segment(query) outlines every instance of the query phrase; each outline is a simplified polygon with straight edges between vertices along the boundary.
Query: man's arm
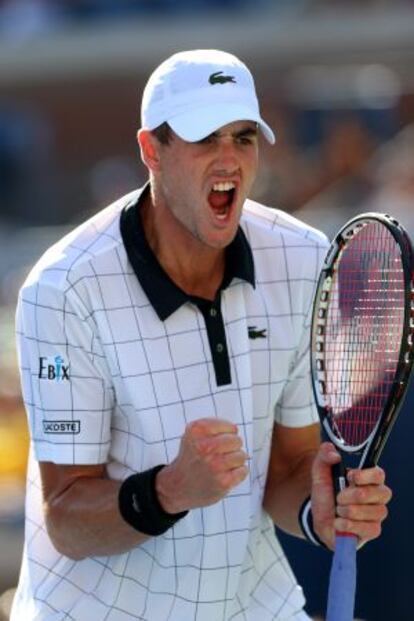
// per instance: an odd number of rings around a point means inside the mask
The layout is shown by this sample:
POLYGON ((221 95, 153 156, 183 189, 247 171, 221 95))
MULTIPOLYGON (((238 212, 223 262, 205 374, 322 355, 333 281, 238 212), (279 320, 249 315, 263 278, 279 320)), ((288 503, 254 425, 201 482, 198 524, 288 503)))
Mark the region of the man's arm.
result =
POLYGON ((350 485, 339 493, 335 506, 331 468, 341 458, 332 443, 320 444, 319 425, 297 428, 288 428, 275 423, 268 474, 263 504, 265 509, 280 528, 292 534, 303 537, 298 521, 299 510, 305 498, 311 494, 314 530, 327 547, 334 548, 335 530, 354 533, 362 544, 379 536, 381 532, 381 524, 388 514, 386 506, 391 498, 391 491, 385 484, 385 473, 378 467, 361 470, 352 470, 348 475, 350 485))
POLYGON ((320 445, 320 428, 319 424, 296 428, 291 428, 275 423, 273 433, 269 465, 263 504, 264 508, 269 514, 274 522, 283 530, 291 534, 303 537, 298 521, 299 509, 311 490, 311 473, 312 465, 320 445))
POLYGON ((80 560, 88 556, 101 556, 122 553, 144 541, 148 536, 136 531, 123 520, 118 508, 118 495, 121 482, 107 479, 105 465, 83 466, 59 465, 49 462, 39 462, 40 467, 46 524, 49 535, 58 552, 75 560, 80 560))
MULTIPOLYGON (((44 508, 48 533, 56 549, 62 554, 76 560, 91 556, 103 556, 122 553, 146 540, 148 536, 137 531, 122 518, 118 506, 118 495, 122 482, 112 480, 107 477, 105 465, 87 466, 56 465, 50 462, 40 462, 44 508)), ((175 460, 157 473, 155 490, 162 508, 172 514, 212 504, 220 500, 249 474, 246 465, 247 455, 242 449, 242 442, 235 424, 223 420, 206 418, 188 424, 181 440, 179 452, 175 460)))

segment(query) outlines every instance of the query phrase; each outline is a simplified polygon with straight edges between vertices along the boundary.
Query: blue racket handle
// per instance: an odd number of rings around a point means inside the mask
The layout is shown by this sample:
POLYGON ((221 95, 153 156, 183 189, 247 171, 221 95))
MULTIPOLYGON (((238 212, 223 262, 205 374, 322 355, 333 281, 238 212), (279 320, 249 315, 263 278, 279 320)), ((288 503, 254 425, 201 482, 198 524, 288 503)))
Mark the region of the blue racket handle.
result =
POLYGON ((353 621, 354 617, 356 586, 357 563, 356 562, 357 538, 351 534, 336 534, 335 550, 332 562, 328 594, 328 600, 326 617, 326 621, 353 621))

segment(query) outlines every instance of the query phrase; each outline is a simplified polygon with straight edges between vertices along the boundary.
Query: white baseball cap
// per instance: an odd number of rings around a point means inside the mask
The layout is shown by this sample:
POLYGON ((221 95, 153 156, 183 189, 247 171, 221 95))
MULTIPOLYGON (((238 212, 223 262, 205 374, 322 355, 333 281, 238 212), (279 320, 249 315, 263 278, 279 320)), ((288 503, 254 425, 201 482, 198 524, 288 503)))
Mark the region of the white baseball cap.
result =
POLYGON ((253 78, 248 68, 234 55, 219 50, 191 50, 174 54, 157 67, 150 77, 144 89, 141 108, 141 127, 152 130, 166 122, 181 139, 190 142, 201 140, 231 122, 245 120, 257 122, 266 139, 273 145, 275 141, 274 133, 261 117, 253 78))

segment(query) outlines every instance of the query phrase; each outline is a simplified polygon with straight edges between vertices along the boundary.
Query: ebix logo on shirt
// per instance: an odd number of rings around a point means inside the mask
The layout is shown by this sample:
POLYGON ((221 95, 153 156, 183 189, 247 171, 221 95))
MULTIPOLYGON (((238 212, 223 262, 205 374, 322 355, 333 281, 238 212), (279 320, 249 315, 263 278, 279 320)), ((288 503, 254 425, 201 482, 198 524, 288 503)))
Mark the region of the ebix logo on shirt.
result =
POLYGON ((38 378, 43 379, 58 381, 69 380, 69 365, 65 363, 65 361, 63 357, 59 355, 52 357, 39 357, 39 371, 38 378))

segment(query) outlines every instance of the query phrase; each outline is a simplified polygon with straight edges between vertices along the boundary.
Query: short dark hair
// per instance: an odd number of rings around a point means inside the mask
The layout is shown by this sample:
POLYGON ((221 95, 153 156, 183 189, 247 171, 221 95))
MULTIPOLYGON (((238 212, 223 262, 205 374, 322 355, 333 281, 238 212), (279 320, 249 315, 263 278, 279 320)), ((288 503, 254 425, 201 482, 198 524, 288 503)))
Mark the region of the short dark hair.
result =
POLYGON ((151 132, 157 139, 160 143, 164 145, 168 145, 172 138, 172 128, 167 124, 169 123, 165 122, 160 125, 151 131, 151 132))

